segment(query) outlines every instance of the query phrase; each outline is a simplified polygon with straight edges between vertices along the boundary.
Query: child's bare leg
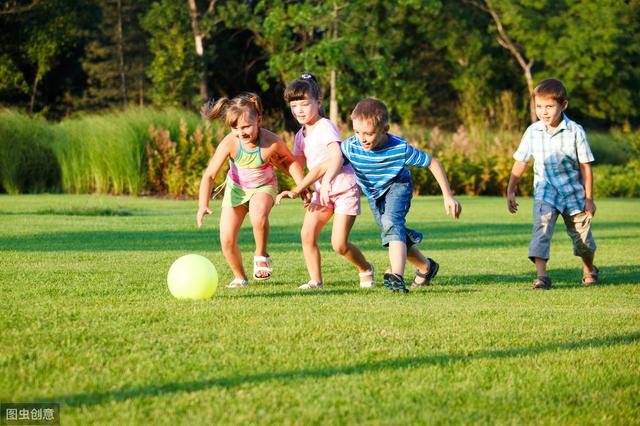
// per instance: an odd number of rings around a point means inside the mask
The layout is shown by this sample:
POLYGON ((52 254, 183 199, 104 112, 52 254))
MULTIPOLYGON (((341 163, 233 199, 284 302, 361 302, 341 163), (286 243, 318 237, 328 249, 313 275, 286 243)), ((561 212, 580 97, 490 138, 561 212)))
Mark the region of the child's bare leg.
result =
POLYGON ((239 231, 247 211, 246 206, 238 206, 236 207, 228 207, 222 208, 220 219, 220 241, 223 254, 235 278, 244 280, 248 279, 243 267, 241 253, 237 242, 239 231))
POLYGON ((309 273, 310 279, 318 283, 322 283, 321 264, 321 260, 320 251, 317 242, 321 231, 331 217, 333 210, 312 204, 306 212, 304 222, 301 231, 301 241, 306 265, 309 273))
MULTIPOLYGON (((417 268, 422 274, 426 274, 429 269, 429 263, 427 259, 418 248, 416 245, 412 245, 407 251, 407 260, 417 268)), ((415 280, 418 285, 423 284, 426 279, 416 276, 415 280)))
MULTIPOLYGON (((356 216, 340 214, 335 214, 333 221, 332 235, 331 239, 333 248, 335 252, 343 256, 357 267, 360 273, 371 271, 371 266, 362 253, 359 248, 348 241, 349 234, 356 219, 356 216)), ((371 281, 371 277, 361 277, 361 281, 371 281)))
POLYGON ((592 272, 594 267, 594 258, 593 254, 587 254, 589 255, 585 255, 581 256, 583 263, 583 270, 584 274, 587 274, 592 272))
POLYGON ((405 265, 407 258, 407 247, 404 241, 390 241, 389 244, 389 258, 391 266, 391 272, 399 275, 404 276, 405 265))
MULTIPOLYGON (((270 194, 264 193, 256 193, 251 199, 249 203, 249 213, 250 219, 253 229, 253 233, 256 247, 254 256, 268 256, 267 248, 270 226, 268 217, 273 205, 273 199, 270 194)), ((259 277, 265 277, 269 275, 267 271, 257 271, 256 274, 259 277)), ((269 265, 265 262, 257 262, 257 265, 266 267, 269 265)))
POLYGON ((548 260, 536 257, 535 256, 534 261, 536 268, 537 276, 539 276, 546 277, 547 275, 547 267, 546 269, 547 263, 547 261, 548 260))

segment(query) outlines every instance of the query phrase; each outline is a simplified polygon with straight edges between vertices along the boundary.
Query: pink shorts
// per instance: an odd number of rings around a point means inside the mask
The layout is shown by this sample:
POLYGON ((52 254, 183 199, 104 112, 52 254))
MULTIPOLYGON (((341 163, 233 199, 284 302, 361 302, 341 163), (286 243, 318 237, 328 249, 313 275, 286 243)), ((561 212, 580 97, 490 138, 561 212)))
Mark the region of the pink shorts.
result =
POLYGON ((329 197, 329 203, 327 204, 322 203, 320 195, 320 191, 317 190, 313 192, 311 202, 313 204, 333 209, 334 214, 340 214, 352 216, 356 216, 360 214, 360 189, 356 186, 348 190, 335 194, 331 193, 329 197))

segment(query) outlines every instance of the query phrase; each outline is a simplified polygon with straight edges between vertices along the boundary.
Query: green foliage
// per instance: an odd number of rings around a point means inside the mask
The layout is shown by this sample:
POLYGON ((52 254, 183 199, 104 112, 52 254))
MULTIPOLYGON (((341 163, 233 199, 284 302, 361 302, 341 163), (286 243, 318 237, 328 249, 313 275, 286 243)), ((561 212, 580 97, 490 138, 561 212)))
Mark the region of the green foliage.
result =
MULTIPOLYGON (((452 189, 456 194, 479 195, 505 195, 513 162, 512 155, 518 144, 520 135, 511 131, 495 132, 485 132, 481 134, 470 135, 464 126, 460 126, 454 134, 443 133, 438 127, 432 128, 428 135, 411 128, 407 131, 392 128, 392 133, 397 132, 419 148, 428 152, 441 163, 449 179, 452 189)), ((412 173, 414 185, 414 191, 418 194, 437 195, 441 193, 437 182, 428 170, 413 168, 412 173)), ((519 193, 523 195, 530 195, 533 188, 533 176, 532 172, 527 172, 522 178, 519 185, 519 193)))
POLYGON ((4 191, 12 194, 46 192, 56 192, 60 190, 61 170, 51 146, 51 141, 55 136, 55 131, 52 126, 42 120, 29 117, 23 114, 8 110, 0 110, 0 192, 4 191))
POLYGON ((198 91, 198 77, 197 70, 198 63, 195 51, 194 42, 190 28, 189 10, 185 2, 175 2, 171 0, 163 0, 158 2, 154 2, 142 22, 143 27, 150 35, 149 48, 153 58, 147 73, 152 83, 150 95, 155 104, 163 106, 193 106, 202 101, 197 97, 198 91))
POLYGON ((168 130, 174 138, 180 133, 180 121, 184 121, 191 130, 199 120, 195 115, 171 109, 160 111, 138 108, 131 108, 124 111, 101 115, 93 115, 64 121, 56 126, 61 130, 54 146, 56 154, 61 166, 63 187, 65 191, 78 193, 91 192, 135 195, 141 192, 145 185, 145 165, 144 158, 145 148, 150 139, 148 126, 160 126, 168 130))
MULTIPOLYGON (((154 194, 169 195, 175 198, 186 196, 192 198, 197 198, 202 174, 215 150, 213 140, 212 129, 208 122, 204 130, 198 125, 190 136, 185 121, 180 122, 180 134, 177 141, 173 142, 168 131, 160 128, 150 127, 149 132, 152 140, 146 145, 147 171, 147 190, 154 194)), ((226 165, 217 176, 214 184, 219 185, 224 181, 226 170, 226 165)))

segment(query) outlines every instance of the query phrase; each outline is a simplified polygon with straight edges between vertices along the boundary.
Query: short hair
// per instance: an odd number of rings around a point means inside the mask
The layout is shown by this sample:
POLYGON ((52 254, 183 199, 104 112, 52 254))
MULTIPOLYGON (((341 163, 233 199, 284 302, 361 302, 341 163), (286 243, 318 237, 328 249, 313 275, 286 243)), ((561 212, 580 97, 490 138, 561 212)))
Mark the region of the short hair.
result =
POLYGON ((289 84, 284 91, 284 98, 286 102, 309 99, 320 100, 321 98, 319 85, 315 77, 310 72, 303 72, 300 77, 289 84))
POLYGON ((534 90, 533 94, 534 98, 538 96, 551 98, 561 104, 565 101, 568 100, 568 96, 566 88, 560 80, 553 78, 549 78, 547 79, 543 79, 534 90))
POLYGON ((381 129, 387 125, 389 120, 389 115, 388 110, 385 104, 379 100, 374 98, 366 98, 357 103, 351 114, 351 120, 363 120, 368 122, 373 125, 377 130, 381 129))
POLYGON ((201 109, 201 115, 206 119, 212 120, 224 116, 225 124, 230 127, 235 127, 240 117, 247 115, 252 119, 256 119, 262 116, 263 109, 261 99, 257 94, 250 92, 244 92, 231 99, 224 97, 220 98, 214 103, 213 99, 203 105, 201 109))

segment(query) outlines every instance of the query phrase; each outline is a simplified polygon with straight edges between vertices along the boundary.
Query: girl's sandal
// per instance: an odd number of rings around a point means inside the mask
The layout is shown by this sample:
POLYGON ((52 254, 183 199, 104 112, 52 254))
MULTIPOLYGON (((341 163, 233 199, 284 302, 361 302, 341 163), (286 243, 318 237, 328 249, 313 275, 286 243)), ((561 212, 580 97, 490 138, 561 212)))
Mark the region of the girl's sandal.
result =
POLYGON ((228 288, 232 288, 230 289, 237 288, 242 288, 248 285, 248 281, 243 279, 237 278, 235 278, 232 282, 225 287, 228 288))
POLYGON ((298 287, 299 289, 304 290, 310 290, 319 289, 323 288, 323 283, 321 282, 317 282, 313 280, 310 280, 309 282, 298 287))
POLYGON ((254 256, 253 261, 253 279, 260 281, 270 280, 272 273, 272 262, 271 258, 267 255, 268 256, 254 256), (258 276, 257 273, 259 272, 265 272, 268 274, 264 276, 258 276), (267 266, 260 266, 256 263, 263 262, 267 264, 267 266))
POLYGON ((370 270, 365 272, 359 273, 359 277, 362 278, 366 277, 370 277, 370 281, 360 281, 360 287, 363 288, 373 288, 375 284, 374 283, 374 274, 375 270, 374 265, 370 263, 370 270))
POLYGON ((582 284, 583 286, 587 286, 596 285, 598 281, 599 270, 594 264, 593 269, 590 273, 584 274, 582 280, 582 284))

